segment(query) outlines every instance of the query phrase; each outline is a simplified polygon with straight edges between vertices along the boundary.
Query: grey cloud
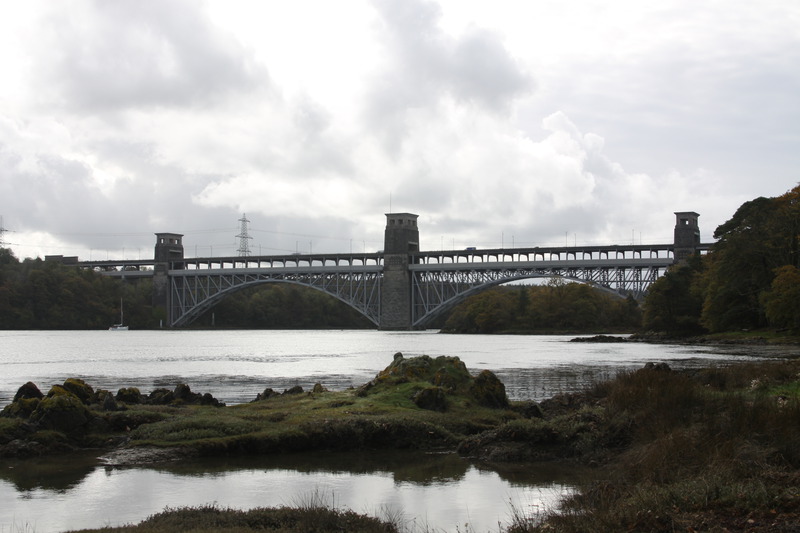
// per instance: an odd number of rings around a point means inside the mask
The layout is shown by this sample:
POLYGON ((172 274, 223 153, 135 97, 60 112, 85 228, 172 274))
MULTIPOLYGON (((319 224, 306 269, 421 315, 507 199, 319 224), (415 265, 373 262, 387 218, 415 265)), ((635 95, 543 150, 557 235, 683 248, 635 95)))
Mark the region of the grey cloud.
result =
POLYGON ((374 0, 374 4, 385 26, 379 37, 386 49, 386 62, 370 93, 367 109, 367 119, 371 126, 382 132, 391 149, 396 148, 405 133, 409 113, 425 110, 435 113, 443 98, 449 97, 463 104, 471 104, 494 113, 506 113, 515 99, 530 92, 533 88, 532 78, 510 54, 499 37, 487 31, 472 29, 464 35, 456 38, 448 36, 438 26, 441 13, 437 5, 423 0, 374 0))
POLYGON ((452 55, 451 72, 453 83, 453 92, 461 99, 476 102, 488 109, 496 111, 505 111, 509 102, 518 96, 526 93, 532 89, 532 82, 528 75, 521 70, 497 37, 487 32, 477 31, 466 36, 455 45, 452 55))
POLYGON ((332 117, 328 111, 314 102, 305 100, 296 104, 293 108, 293 126, 297 129, 293 133, 297 139, 296 153, 291 154, 290 172, 301 179, 332 173, 344 175, 353 175, 356 171, 352 162, 349 158, 352 147, 348 146, 348 142, 330 131, 332 117))
POLYGON ((93 109, 126 108, 137 106, 184 106, 210 101, 221 96, 269 83, 267 73, 255 64, 250 54, 234 38, 215 29, 194 3, 181 0, 150 2, 124 0, 111 2, 97 1, 87 3, 85 12, 74 8, 72 4, 53 4, 59 6, 45 20, 44 38, 39 50, 38 75, 50 89, 52 98, 63 99, 63 105, 84 111, 93 109))

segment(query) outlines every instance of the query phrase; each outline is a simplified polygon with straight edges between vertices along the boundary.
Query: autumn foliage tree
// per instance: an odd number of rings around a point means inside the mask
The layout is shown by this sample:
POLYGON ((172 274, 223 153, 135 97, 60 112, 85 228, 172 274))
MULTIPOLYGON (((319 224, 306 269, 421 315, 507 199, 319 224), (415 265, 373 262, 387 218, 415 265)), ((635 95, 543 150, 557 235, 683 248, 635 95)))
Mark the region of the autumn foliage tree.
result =
POLYGON ((800 320, 800 278, 798 271, 800 262, 800 185, 781 196, 774 198, 760 197, 742 204, 730 219, 716 229, 714 236, 717 240, 707 256, 695 258, 692 263, 674 267, 651 287, 645 303, 644 329, 680 334, 693 333, 705 330, 712 332, 738 331, 771 327, 798 330, 800 320))

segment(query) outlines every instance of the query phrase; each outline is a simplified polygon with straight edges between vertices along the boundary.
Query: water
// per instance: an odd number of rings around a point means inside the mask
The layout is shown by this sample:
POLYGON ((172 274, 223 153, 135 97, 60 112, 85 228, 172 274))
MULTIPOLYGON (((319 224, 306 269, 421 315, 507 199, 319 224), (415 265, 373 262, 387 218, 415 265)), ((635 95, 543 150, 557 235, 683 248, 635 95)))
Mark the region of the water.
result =
MULTIPOLYGON (((672 345, 570 343, 564 336, 476 336, 442 335, 431 332, 329 331, 234 331, 24 332, 0 331, 0 407, 10 402, 19 386, 31 380, 44 391, 70 377, 80 377, 96 388, 112 390, 135 385, 145 392, 187 382, 195 392, 208 393, 229 404, 248 402, 267 387, 280 391, 298 384, 307 389, 317 382, 334 391, 363 384, 391 362, 394 353, 459 356, 474 374, 483 369, 493 370, 505 384, 509 398, 540 400, 559 392, 571 392, 627 369, 639 368, 649 361, 666 361, 674 368, 721 364, 779 355, 782 349, 753 351, 746 347, 696 347, 672 345)), ((92 455, 40 461, 0 461, 0 532, 33 530, 39 533, 137 522, 168 507, 209 505, 242 508, 298 504, 313 499, 377 516, 402 514, 410 531, 498 531, 498 524, 507 523, 514 509, 527 513, 555 504, 583 473, 553 469, 555 465, 531 465, 506 470, 488 469, 450 454, 380 454, 317 454, 201 461, 156 468, 121 468, 105 466, 92 455)))
POLYGON ((589 381, 611 377, 621 369, 639 368, 649 361, 666 361, 677 368, 748 357, 751 349, 738 347, 699 347, 675 345, 570 343, 566 336, 519 336, 442 335, 435 332, 325 331, 182 331, 161 330, 117 332, 99 331, 0 331, 0 408, 10 402, 19 387, 27 381, 35 382, 45 394, 51 385, 63 383, 67 377, 81 377, 94 387, 115 391, 122 387, 137 386, 144 394, 158 387, 172 388, 178 383, 188 383, 194 392, 208 393, 229 404, 249 402, 267 387, 280 391, 296 385, 311 387, 317 382, 332 390, 340 390, 367 382, 392 361, 393 354, 399 351, 408 357, 421 354, 459 356, 473 373, 486 369, 492 370, 505 382, 510 399, 542 400, 556 393, 580 389, 589 381))

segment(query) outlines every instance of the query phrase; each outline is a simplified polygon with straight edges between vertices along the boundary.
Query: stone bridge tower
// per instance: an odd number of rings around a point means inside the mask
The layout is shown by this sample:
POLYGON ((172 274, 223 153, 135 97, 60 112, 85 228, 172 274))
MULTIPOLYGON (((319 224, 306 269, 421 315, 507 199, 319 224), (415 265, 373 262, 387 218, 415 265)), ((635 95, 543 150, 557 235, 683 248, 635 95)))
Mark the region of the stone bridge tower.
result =
POLYGON ((156 233, 157 240, 154 252, 154 260, 153 295, 152 302, 154 315, 161 320, 167 320, 167 326, 171 326, 169 312, 171 300, 169 277, 168 273, 170 269, 183 268, 184 249, 182 243, 183 234, 169 233, 156 233))
POLYGON ((700 243, 700 233, 698 221, 699 214, 694 212, 675 212, 676 218, 676 225, 674 231, 674 258, 675 264, 683 261, 695 253, 700 243))
POLYGON ((407 213, 391 213, 386 215, 386 222, 384 246, 384 269, 381 287, 380 329, 387 330, 407 330, 411 328, 411 282, 409 270, 409 253, 419 251, 419 232, 417 224, 418 215, 407 213))

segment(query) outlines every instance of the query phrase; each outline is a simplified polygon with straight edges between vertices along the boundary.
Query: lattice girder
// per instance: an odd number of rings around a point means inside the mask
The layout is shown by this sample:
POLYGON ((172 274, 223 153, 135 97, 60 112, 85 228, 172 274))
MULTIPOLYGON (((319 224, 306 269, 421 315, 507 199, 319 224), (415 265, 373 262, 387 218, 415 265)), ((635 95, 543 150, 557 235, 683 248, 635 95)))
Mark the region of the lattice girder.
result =
POLYGON ((226 295, 253 285, 272 282, 292 283, 309 287, 326 293, 353 307, 378 326, 380 315, 380 272, 376 269, 334 273, 326 272, 281 272, 257 271, 213 274, 207 271, 185 271, 170 277, 171 305, 170 314, 172 326, 181 326, 189 323, 226 295))
POLYGON ((420 268, 412 270, 412 323, 414 327, 420 327, 470 295, 491 286, 518 280, 534 278, 559 277, 590 284, 620 295, 632 295, 638 299, 642 299, 650 284, 663 274, 664 266, 621 266, 619 267, 576 267, 564 268, 560 267, 544 268, 509 268, 458 270, 427 270, 420 268))

